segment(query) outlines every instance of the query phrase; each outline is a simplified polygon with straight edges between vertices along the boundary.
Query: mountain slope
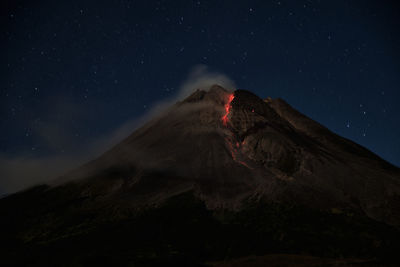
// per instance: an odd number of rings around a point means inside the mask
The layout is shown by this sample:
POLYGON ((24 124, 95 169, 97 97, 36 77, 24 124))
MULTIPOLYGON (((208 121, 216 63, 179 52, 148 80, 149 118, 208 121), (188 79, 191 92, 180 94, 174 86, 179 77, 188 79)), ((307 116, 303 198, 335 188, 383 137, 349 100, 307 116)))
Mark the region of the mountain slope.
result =
POLYGON ((0 199, 1 224, 3 244, 8 244, 7 263, 60 264, 59 259, 64 259, 66 265, 85 262, 92 264, 105 261, 124 264, 199 263, 254 254, 281 253, 303 253, 326 257, 352 257, 396 261, 393 247, 398 244, 400 217, 400 170, 364 148, 331 132, 292 108, 281 99, 264 100, 245 90, 230 92, 216 85, 207 91, 199 90, 153 119, 99 158, 61 177, 64 182, 56 186, 40 186, 0 199), (53 257, 46 257, 46 251, 52 251, 53 257))
POLYGON ((86 179, 88 192, 95 193, 103 176, 108 191, 111 195, 121 191, 129 191, 133 197, 137 195, 145 195, 146 200, 140 199, 139 204, 156 202, 183 191, 192 190, 211 208, 223 208, 238 209, 245 198, 265 198, 272 201, 300 203, 314 208, 327 209, 351 209, 366 214, 371 218, 398 226, 400 219, 399 198, 400 186, 399 169, 384 161, 371 152, 348 140, 338 136, 322 126, 300 114, 281 100, 264 101, 247 91, 238 90, 233 94, 215 85, 209 92, 198 91, 134 133, 121 143, 87 166, 79 170, 86 179), (146 177, 155 172, 159 174, 155 177, 165 176, 169 179, 146 177), (229 96, 235 96, 228 105, 229 96), (225 105, 231 106, 228 114, 225 105), (117 172, 117 175, 108 175, 109 172, 117 172), (226 114, 227 120, 222 120, 226 114), (118 172, 123 172, 120 178, 118 172))

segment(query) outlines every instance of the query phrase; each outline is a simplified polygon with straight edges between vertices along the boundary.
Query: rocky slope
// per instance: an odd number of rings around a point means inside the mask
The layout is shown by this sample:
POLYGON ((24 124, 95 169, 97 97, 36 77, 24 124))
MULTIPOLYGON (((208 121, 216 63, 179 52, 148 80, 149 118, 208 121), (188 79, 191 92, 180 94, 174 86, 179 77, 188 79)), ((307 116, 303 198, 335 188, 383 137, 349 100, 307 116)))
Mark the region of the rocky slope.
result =
POLYGON ((244 89, 230 92, 216 85, 207 91, 199 90, 156 117, 97 159, 65 175, 57 185, 37 187, 0 199, 1 227, 4 233, 0 239, 9 248, 5 261, 11 264, 32 262, 39 265, 59 263, 59 259, 65 259, 65 266, 86 261, 95 264, 101 255, 115 264, 117 257, 123 264, 159 264, 167 262, 191 264, 255 254, 282 253, 302 253, 326 257, 352 257, 396 261, 393 249, 398 243, 400 219, 400 170, 359 145, 337 135, 298 112, 281 99, 262 99, 244 89), (54 257, 46 258, 46 251, 52 251, 54 257), (73 259, 64 250, 74 254, 73 259), (81 253, 86 249, 92 254, 81 253))
POLYGON ((331 132, 327 129, 296 111, 281 99, 264 101, 248 91, 238 90, 233 93, 215 85, 207 92, 199 90, 138 130, 121 143, 93 162, 69 175, 73 177, 79 175, 84 176, 84 181, 79 181, 87 194, 101 194, 110 196, 128 191, 133 205, 153 204, 181 192, 192 190, 212 209, 224 208, 239 209, 243 200, 263 198, 270 201, 296 203, 319 209, 350 210, 365 214, 373 219, 395 225, 400 224, 400 171, 366 149, 331 132), (153 178, 154 171, 166 178, 153 178), (99 188, 100 180, 104 184, 104 188, 99 188))

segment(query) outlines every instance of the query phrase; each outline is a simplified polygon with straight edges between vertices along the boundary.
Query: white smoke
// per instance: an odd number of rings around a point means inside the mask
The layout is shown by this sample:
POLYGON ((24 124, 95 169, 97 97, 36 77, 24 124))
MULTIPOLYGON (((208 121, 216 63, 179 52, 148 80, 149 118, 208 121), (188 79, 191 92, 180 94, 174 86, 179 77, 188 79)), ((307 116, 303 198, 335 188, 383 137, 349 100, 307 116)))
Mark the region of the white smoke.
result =
MULTIPOLYGON (((12 193, 30 186, 41 183, 48 183, 70 170, 76 168, 91 159, 93 159, 112 147, 117 144, 132 133, 136 129, 154 117, 164 114, 169 107, 186 97, 198 89, 207 91, 212 85, 217 84, 229 90, 235 90, 235 83, 225 75, 221 73, 209 71, 207 66, 203 65, 197 65, 191 70, 174 97, 160 101, 154 105, 148 112, 139 118, 129 120, 114 130, 107 134, 93 138, 92 142, 68 154, 59 154, 49 155, 45 157, 35 157, 30 154, 10 155, 0 154, 0 195, 12 193)), ((49 147, 65 146, 68 147, 77 147, 65 132, 57 129, 69 129, 70 125, 66 124, 64 125, 58 121, 56 131, 50 121, 37 131, 38 137, 44 139, 49 147)), ((72 110, 79 110, 84 113, 77 104, 66 105, 64 100, 63 102, 65 112, 60 112, 70 115, 72 110)), ((77 119, 81 116, 76 116, 77 119)))
POLYGON ((180 99, 184 98, 188 96, 196 90, 199 89, 207 91, 212 85, 216 84, 221 86, 228 90, 233 91, 236 87, 235 82, 222 73, 214 72, 209 71, 207 65, 196 65, 189 74, 187 78, 182 84, 178 93, 177 98, 180 99))

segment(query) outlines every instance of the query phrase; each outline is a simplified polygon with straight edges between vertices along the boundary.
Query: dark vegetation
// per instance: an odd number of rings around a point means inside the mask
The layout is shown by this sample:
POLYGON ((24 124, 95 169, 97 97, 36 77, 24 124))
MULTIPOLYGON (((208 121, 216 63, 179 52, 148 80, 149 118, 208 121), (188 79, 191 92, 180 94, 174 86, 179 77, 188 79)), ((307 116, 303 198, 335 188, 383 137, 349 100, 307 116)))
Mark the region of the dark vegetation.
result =
POLYGON ((117 207, 108 207, 109 211, 81 208, 85 200, 72 195, 75 190, 66 186, 58 192, 46 191, 46 187, 38 187, 24 193, 24 199, 18 199, 18 194, 0 201, 0 212, 9 218, 1 222, 2 265, 51 266, 152 266, 156 265, 193 266, 202 266, 208 262, 225 260, 253 255, 280 254, 301 254, 332 258, 343 258, 349 257, 367 259, 380 264, 395 263, 400 236, 396 229, 364 217, 347 212, 321 212, 296 206, 248 202, 246 208, 239 212, 207 210, 202 201, 194 197, 192 193, 185 193, 171 198, 161 206, 136 212, 116 212, 117 207), (100 216, 106 212, 108 216, 100 216))

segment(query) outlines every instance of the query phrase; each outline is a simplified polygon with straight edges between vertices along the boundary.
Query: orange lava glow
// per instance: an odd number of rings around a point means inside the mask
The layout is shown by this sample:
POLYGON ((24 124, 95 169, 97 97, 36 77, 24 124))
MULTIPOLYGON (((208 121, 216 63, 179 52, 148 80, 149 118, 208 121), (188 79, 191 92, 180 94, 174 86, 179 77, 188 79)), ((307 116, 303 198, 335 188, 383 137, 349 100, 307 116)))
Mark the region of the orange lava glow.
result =
POLYGON ((248 168, 249 169, 254 169, 251 167, 245 162, 239 159, 240 157, 241 159, 240 151, 241 147, 239 142, 236 142, 236 148, 233 144, 232 141, 227 138, 225 139, 230 151, 232 159, 236 162, 248 168))
POLYGON ((234 94, 230 94, 228 100, 229 101, 225 104, 224 109, 225 107, 225 112, 224 116, 221 119, 225 127, 226 125, 227 127, 228 118, 231 108, 232 108, 231 103, 232 102, 234 98, 234 94))
MULTIPOLYGON (((244 139, 242 143, 238 142, 234 142, 231 138, 227 137, 226 136, 225 140, 231 154, 232 159, 236 162, 250 169, 253 169, 245 162, 239 159, 243 158, 243 156, 241 152, 240 153, 241 147, 242 144, 243 146, 245 143, 244 139)), ((228 125, 229 115, 232 108, 231 104, 234 98, 235 97, 233 93, 229 95, 227 103, 224 105, 225 113, 222 117, 221 119, 223 123, 224 127, 228 125)))

